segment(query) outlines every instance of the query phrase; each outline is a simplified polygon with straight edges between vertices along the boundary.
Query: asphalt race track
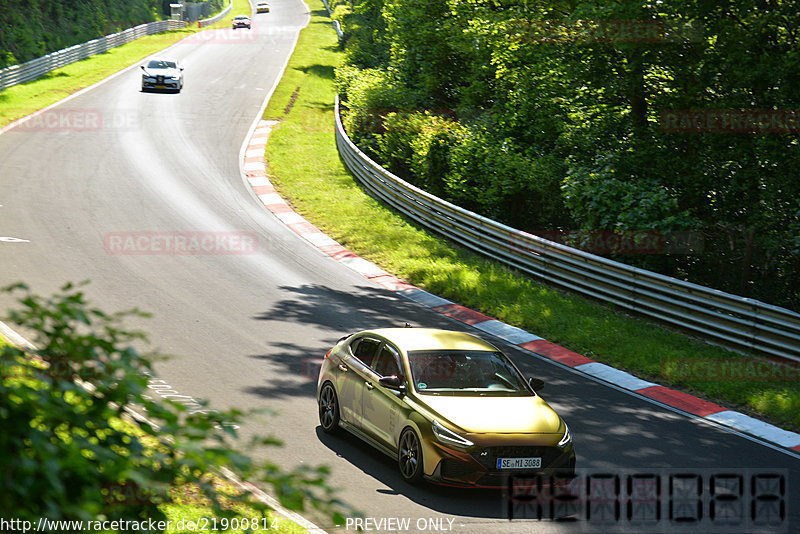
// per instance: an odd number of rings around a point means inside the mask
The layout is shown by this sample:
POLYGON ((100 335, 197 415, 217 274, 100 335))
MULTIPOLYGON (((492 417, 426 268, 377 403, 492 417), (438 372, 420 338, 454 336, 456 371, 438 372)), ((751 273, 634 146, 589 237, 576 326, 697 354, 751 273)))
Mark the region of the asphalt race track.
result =
MULTIPOLYGON (((132 68, 0 135, 0 236, 16 239, 0 241, 0 285, 22 280, 44 295, 68 281, 92 280, 88 290, 92 302, 108 312, 136 307, 154 313, 155 319, 135 324, 151 333, 152 348, 174 356, 156 367, 159 383, 181 395, 209 399, 213 408, 269 408, 277 413, 252 418, 241 433, 271 434, 284 440, 285 447, 251 451, 286 466, 329 464, 340 496, 373 521, 360 524, 370 530, 481 532, 800 532, 800 458, 674 412, 505 346, 526 373, 546 380, 545 397, 570 425, 585 486, 582 499, 593 506, 592 520, 573 523, 508 519, 508 504, 499 492, 406 486, 392 461, 352 438, 324 436, 318 426, 315 398, 316 373, 321 356, 343 334, 366 328, 411 324, 456 329, 468 328, 391 293, 319 252, 266 211, 242 180, 239 151, 265 99, 278 79, 299 31, 307 23, 307 7, 298 0, 272 0, 272 13, 253 15, 254 30, 214 30, 186 39, 164 53, 179 58, 185 67, 185 87, 181 94, 141 93, 139 68, 132 68), (659 480, 664 484, 655 499, 664 504, 658 519, 633 499, 620 500, 612 490, 618 479, 622 494, 631 482, 659 480), (153 236, 214 237, 199 254, 155 250, 153 236), (145 236, 134 251, 119 246, 121 238, 145 236)), ((322 527, 333 530, 323 517, 311 516, 322 527)))

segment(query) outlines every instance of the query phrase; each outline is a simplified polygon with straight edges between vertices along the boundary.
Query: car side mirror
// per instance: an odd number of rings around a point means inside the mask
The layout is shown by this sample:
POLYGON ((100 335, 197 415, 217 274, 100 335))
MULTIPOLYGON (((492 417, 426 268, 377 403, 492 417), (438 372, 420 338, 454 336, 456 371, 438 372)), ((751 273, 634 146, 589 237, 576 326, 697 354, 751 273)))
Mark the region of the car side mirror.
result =
POLYGON ((181 65, 180 70, 183 71, 184 69, 183 65, 182 67, 181 65))
POLYGON ((529 383, 532 389, 537 392, 543 389, 545 385, 544 381, 538 378, 529 378, 529 383))
POLYGON ((140 68, 143 70, 145 70, 145 66, 144 65, 140 65, 140 68))
POLYGON ((383 387, 404 393, 405 391, 405 386, 402 381, 399 377, 394 375, 380 377, 379 382, 383 387))

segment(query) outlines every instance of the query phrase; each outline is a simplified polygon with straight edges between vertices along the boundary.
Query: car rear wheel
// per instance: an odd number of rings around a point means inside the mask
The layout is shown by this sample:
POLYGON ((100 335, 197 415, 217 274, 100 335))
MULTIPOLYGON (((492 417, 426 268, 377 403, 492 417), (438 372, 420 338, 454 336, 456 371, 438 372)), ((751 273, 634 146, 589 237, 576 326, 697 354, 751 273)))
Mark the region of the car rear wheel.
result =
POLYGON ((326 383, 321 390, 318 401, 319 415, 319 421, 324 432, 331 434, 337 432, 339 427, 340 415, 337 396, 333 387, 330 383, 326 383))
POLYGON ((415 432, 409 428, 404 431, 400 437, 398 451, 398 464, 401 475, 406 482, 413 484, 419 483, 423 477, 423 462, 421 444, 419 439, 415 432))

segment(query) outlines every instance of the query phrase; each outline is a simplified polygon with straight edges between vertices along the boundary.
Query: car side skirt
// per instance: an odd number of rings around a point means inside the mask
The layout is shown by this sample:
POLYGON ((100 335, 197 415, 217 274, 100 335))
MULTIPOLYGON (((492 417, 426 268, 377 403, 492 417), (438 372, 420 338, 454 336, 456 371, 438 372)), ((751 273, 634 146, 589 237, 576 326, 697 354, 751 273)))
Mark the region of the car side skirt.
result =
POLYGON ((347 431, 368 444, 372 446, 389 457, 396 460, 397 458, 397 450, 393 451, 382 444, 376 441, 352 425, 344 421, 340 421, 340 426, 347 431))

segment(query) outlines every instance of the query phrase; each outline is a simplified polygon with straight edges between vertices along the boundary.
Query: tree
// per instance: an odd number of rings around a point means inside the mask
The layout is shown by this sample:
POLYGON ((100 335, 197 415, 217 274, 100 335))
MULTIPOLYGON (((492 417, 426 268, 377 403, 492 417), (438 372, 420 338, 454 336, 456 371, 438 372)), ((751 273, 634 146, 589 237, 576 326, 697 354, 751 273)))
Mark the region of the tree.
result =
MULTIPOLYGON (((0 508, 20 520, 52 519, 77 520, 117 519, 158 521, 165 517, 159 505, 171 502, 175 489, 189 488, 209 501, 216 514, 231 515, 227 502, 241 502, 256 510, 263 508, 246 493, 223 496, 209 475, 227 467, 248 481, 270 483, 284 505, 297 510, 310 505, 323 510, 340 523, 339 505, 326 483, 326 468, 303 468, 288 472, 271 463, 258 464, 232 447, 237 446, 234 424, 241 420, 242 412, 201 410, 188 414, 186 407, 171 401, 157 402, 145 396, 153 355, 143 356, 132 346, 146 340, 142 332, 126 330, 122 323, 125 318, 147 316, 136 310, 110 314, 89 306, 80 287, 68 284, 49 299, 32 294, 27 287, 19 283, 4 290, 19 296, 20 309, 9 312, 9 320, 35 335, 33 351, 5 344, 0 353, 0 428, 0 508), (147 414, 148 422, 132 423, 126 414, 130 405, 147 414)), ((257 438, 253 444, 277 445, 272 438, 257 438)))
POLYGON ((695 233, 705 245, 689 254, 629 255, 621 259, 631 264, 794 309, 800 309, 800 182, 795 177, 800 158, 797 141, 800 93, 795 89, 800 78, 800 13, 794 3, 741 0, 720 3, 685 0, 649 3, 541 0, 385 0, 378 16, 387 30, 380 40, 382 62, 360 73, 356 64, 346 62, 336 75, 346 74, 344 95, 353 123, 386 125, 386 120, 370 121, 364 102, 380 101, 383 108, 399 108, 398 120, 414 127, 397 132, 381 130, 354 140, 411 182, 443 192, 446 199, 527 231, 556 228, 607 232, 649 230, 695 233), (683 111, 713 115, 732 111, 766 116, 765 123, 738 129, 683 130, 670 127, 663 118, 683 111), (458 124, 437 130, 434 118, 420 121, 421 113, 447 107, 458 124))

